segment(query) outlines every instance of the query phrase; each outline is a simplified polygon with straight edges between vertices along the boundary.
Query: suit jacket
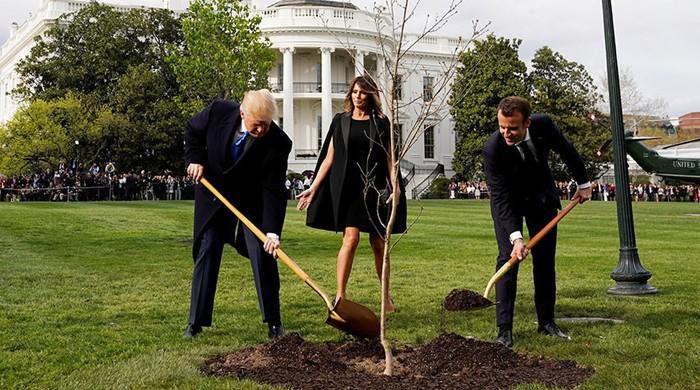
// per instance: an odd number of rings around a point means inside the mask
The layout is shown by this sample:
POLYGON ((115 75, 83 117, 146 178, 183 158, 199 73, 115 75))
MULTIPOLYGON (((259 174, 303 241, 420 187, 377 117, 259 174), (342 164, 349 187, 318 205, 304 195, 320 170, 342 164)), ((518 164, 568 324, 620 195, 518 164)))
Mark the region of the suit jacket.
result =
POLYGON ((495 131, 488 139, 483 150, 484 166, 490 192, 492 216, 495 222, 509 234, 515 231, 522 231, 522 219, 527 207, 534 205, 556 208, 561 208, 559 197, 548 162, 550 150, 558 153, 569 169, 577 183, 582 184, 589 181, 584 164, 576 150, 550 118, 542 114, 533 114, 531 118, 531 124, 529 128, 530 139, 536 149, 538 162, 532 166, 526 166, 516 146, 507 146, 499 131, 495 131))
MULTIPOLYGON (((236 130, 240 129, 241 121, 239 103, 225 100, 216 100, 187 122, 185 138, 185 164, 195 163, 204 165, 204 175, 211 183, 215 187, 249 219, 265 233, 270 232, 281 235, 286 209, 287 194, 285 184, 288 156, 291 150, 292 143, 288 136, 273 122, 265 135, 261 138, 247 137, 243 152, 236 162, 232 160, 231 147, 236 130)), ((198 240, 209 222, 225 206, 212 194, 201 185, 196 185, 195 192, 194 240, 198 240)), ((235 246, 240 254, 247 256, 243 235, 234 233, 233 224, 224 233, 225 240, 235 246)))
MULTIPOLYGON (((309 207, 307 215, 307 225, 316 228, 333 231, 342 231, 343 227, 339 225, 340 206, 348 163, 348 142, 350 135, 350 124, 353 115, 349 112, 337 113, 333 119, 321 150, 315 170, 314 178, 316 177, 322 163, 327 155, 331 140, 333 140, 334 152, 333 164, 330 171, 317 191, 313 201, 309 207)), ((370 138, 377 143, 372 149, 372 155, 370 161, 377 164, 374 170, 374 184, 377 189, 383 189, 387 187, 387 180, 388 170, 386 150, 389 146, 390 124, 388 119, 371 116, 370 121, 370 138), (377 145, 384 145, 383 149, 377 145)), ((406 231, 406 201, 405 192, 399 171, 399 183, 401 190, 401 198, 392 234, 406 231)))

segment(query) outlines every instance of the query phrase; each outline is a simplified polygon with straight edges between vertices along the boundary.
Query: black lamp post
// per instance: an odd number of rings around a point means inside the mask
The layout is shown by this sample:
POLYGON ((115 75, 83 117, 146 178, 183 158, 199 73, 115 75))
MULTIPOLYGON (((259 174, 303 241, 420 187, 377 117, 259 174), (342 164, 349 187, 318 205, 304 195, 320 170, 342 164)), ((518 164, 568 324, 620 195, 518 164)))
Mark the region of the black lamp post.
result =
POLYGON ((642 266, 637 251, 629 189, 627 158, 624 142, 624 131, 617 63, 611 0, 602 0, 605 38, 610 109, 613 137, 617 213, 620 242, 620 254, 618 266, 611 274, 611 278, 617 282, 616 286, 608 289, 608 293, 619 295, 630 295, 653 294, 658 290, 646 282, 653 275, 642 266))

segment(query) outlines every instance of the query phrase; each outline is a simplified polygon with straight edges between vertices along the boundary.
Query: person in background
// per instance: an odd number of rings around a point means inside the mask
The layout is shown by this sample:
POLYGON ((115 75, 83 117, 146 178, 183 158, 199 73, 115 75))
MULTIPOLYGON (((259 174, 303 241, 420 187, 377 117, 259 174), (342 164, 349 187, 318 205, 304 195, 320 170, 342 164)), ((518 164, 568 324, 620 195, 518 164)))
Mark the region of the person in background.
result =
POLYGON ((111 161, 109 161, 106 165, 104 170, 105 172, 106 173, 111 176, 111 175, 115 173, 116 169, 114 163, 111 161))
POLYGON ((99 166, 95 161, 90 168, 88 172, 92 175, 95 176, 99 174, 100 170, 99 166))

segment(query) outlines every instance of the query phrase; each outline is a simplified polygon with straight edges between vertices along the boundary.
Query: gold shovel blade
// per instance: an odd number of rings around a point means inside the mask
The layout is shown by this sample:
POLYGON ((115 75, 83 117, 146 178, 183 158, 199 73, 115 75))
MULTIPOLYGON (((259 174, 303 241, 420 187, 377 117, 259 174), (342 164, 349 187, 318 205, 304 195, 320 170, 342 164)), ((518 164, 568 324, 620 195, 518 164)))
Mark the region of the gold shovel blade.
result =
POLYGON ((335 303, 333 309, 329 311, 326 323, 334 327, 343 331, 359 337, 374 338, 379 337, 380 333, 380 325, 379 320, 375 314, 368 308, 364 306, 346 299, 339 298, 335 303))

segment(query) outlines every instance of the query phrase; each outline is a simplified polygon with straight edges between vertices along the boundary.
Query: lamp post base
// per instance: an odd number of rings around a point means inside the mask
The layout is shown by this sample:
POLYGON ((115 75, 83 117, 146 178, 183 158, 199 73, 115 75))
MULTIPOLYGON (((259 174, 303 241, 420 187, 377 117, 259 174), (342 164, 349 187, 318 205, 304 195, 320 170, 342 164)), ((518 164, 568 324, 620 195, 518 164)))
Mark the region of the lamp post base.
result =
POLYGON ((609 288, 607 293, 617 295, 643 295, 654 294, 659 291, 655 288, 647 283, 653 274, 644 268, 640 261, 636 247, 630 246, 620 250, 619 262, 617 267, 611 274, 611 278, 617 283, 615 287, 609 288))
POLYGON ((617 286, 612 287, 607 290, 608 294, 617 295, 645 295, 654 294, 658 293, 658 289, 650 285, 644 281, 645 282, 617 282, 617 286))

